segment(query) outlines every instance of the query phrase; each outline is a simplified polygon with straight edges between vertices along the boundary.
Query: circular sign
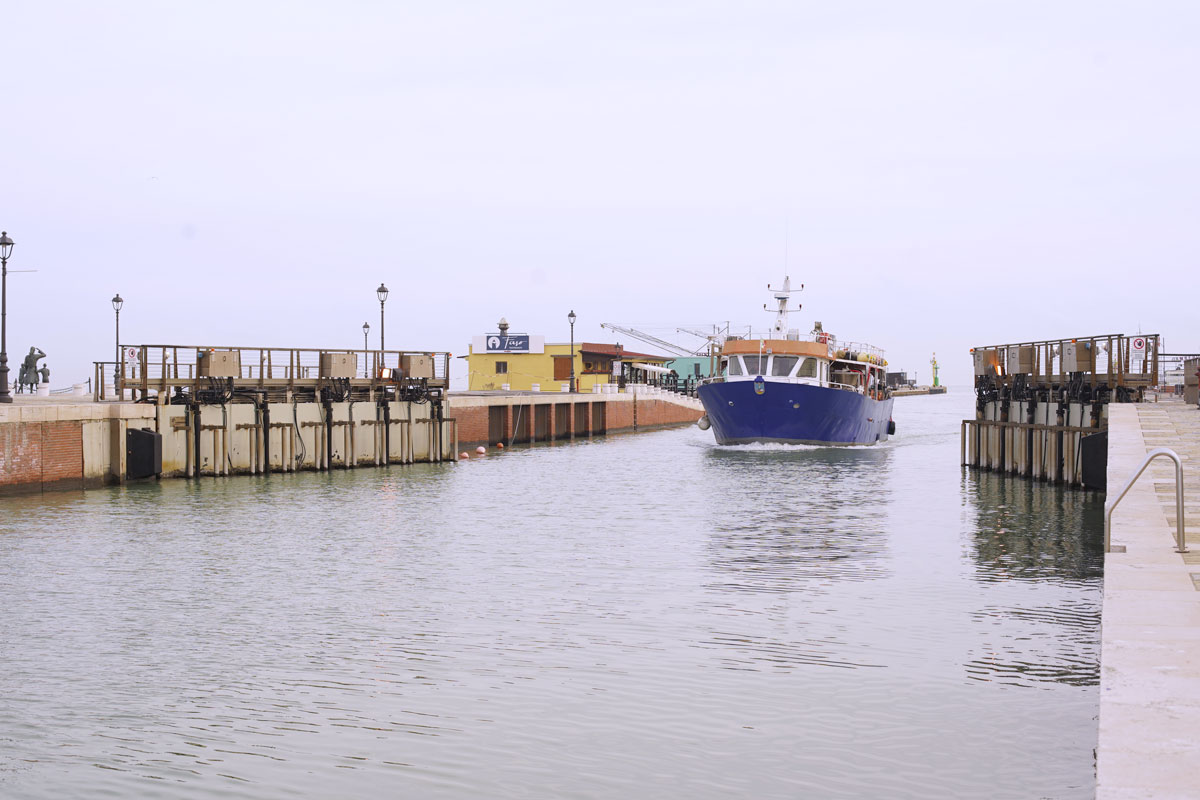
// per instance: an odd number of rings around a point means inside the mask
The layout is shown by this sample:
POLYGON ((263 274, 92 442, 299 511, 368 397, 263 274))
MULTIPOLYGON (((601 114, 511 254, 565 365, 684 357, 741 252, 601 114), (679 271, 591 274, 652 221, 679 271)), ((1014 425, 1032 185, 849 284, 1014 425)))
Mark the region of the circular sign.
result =
POLYGON ((1146 342, 1143 337, 1136 337, 1132 339, 1132 349, 1136 351, 1141 351, 1145 349, 1146 342))
POLYGON ((126 349, 126 355, 127 359, 134 360, 138 359, 139 355, 139 349, 134 347, 130 347, 126 349))

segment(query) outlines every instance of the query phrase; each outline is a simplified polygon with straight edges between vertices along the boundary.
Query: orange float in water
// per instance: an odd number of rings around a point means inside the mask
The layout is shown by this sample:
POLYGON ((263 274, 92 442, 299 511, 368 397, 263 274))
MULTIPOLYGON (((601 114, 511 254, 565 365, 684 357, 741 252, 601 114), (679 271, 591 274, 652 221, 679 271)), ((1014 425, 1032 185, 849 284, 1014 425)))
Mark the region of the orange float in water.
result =
POLYGON ((481 455, 486 453, 486 448, 483 446, 478 446, 476 450, 476 453, 481 455))
POLYGON ((500 442, 495 445, 499 449, 504 449, 505 446, 503 442, 500 442))
POLYGON ((464 451, 459 454, 459 458, 462 459, 469 459, 469 454, 465 451, 464 451))

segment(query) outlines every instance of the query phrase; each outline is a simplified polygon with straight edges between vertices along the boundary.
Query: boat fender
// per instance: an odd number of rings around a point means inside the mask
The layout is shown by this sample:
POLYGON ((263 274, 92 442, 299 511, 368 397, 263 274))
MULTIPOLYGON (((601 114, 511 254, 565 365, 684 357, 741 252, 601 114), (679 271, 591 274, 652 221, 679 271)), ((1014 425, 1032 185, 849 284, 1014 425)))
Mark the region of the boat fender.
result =
POLYGON ((889 419, 887 429, 889 435, 894 435, 896 430, 896 426, 894 420, 889 419))
POLYGON ((702 430, 709 430, 711 424, 707 415, 705 415, 698 419, 696 425, 702 430))

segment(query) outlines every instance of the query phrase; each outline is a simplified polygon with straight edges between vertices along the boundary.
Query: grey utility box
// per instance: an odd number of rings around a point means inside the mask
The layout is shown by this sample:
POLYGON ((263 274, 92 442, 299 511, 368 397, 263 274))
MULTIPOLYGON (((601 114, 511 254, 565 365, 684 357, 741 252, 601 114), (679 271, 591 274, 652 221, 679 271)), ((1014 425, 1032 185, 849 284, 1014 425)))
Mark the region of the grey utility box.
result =
POLYGON ((199 350, 197 356, 197 375, 201 377, 240 377, 240 355, 238 351, 199 350))
POLYGON ((1069 342, 1063 344, 1062 357, 1062 368, 1065 373, 1084 372, 1094 372, 1095 358, 1094 350, 1090 342, 1069 342))
POLYGON ((974 352, 974 373, 976 377, 990 374, 994 375, 999 374, 999 352, 995 349, 976 349, 974 352))
POLYGON ((422 354, 420 355, 405 355, 401 357, 401 367, 404 377, 420 379, 420 378, 433 379, 434 375, 433 360, 431 356, 422 354))
POLYGON ((351 353, 329 352, 321 352, 320 357, 320 377, 325 378, 354 378, 357 373, 357 359, 355 354, 351 353))
POLYGON ((1034 346, 1024 345, 1026 346, 1011 346, 1007 348, 1007 371, 1009 375, 1026 374, 1032 374, 1034 362, 1034 346))

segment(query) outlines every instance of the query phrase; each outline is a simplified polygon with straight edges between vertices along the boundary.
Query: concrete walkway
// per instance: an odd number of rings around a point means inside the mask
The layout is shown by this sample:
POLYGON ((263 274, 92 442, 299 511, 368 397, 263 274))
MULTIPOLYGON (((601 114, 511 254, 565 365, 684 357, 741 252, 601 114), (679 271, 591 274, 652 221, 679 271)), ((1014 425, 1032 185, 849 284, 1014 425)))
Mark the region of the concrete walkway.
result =
POLYGON ((1190 554, 1175 553, 1175 495, 1174 464, 1169 459, 1157 458, 1113 514, 1112 543, 1127 550, 1107 554, 1105 563, 1101 666, 1101 689, 1097 759, 1097 798, 1200 798, 1200 410, 1174 398, 1155 403, 1109 405, 1108 497, 1114 499, 1151 449, 1169 446, 1184 458, 1185 524, 1190 554))

